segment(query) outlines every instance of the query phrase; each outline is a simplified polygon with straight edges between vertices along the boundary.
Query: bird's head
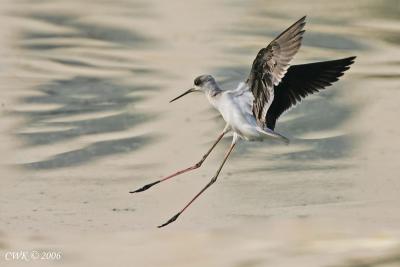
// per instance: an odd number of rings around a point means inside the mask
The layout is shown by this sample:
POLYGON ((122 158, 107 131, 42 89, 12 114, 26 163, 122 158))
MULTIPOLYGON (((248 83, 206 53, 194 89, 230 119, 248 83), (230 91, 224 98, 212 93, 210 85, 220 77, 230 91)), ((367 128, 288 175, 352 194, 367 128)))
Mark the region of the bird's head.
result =
POLYGON ((209 75, 202 75, 195 78, 194 82, 194 86, 182 94, 175 98, 170 101, 171 102, 172 102, 190 93, 195 92, 200 92, 211 93, 215 92, 220 91, 220 89, 215 80, 213 76, 209 75))

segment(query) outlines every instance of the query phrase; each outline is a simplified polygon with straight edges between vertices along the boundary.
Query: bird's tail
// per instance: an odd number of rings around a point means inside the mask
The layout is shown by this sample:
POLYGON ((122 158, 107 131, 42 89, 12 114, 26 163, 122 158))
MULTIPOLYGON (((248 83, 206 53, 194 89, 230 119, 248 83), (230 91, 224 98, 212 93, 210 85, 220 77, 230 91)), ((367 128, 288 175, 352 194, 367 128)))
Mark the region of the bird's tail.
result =
POLYGON ((264 128, 266 129, 257 129, 259 132, 265 135, 281 141, 288 145, 290 142, 290 140, 286 137, 268 128, 264 128))

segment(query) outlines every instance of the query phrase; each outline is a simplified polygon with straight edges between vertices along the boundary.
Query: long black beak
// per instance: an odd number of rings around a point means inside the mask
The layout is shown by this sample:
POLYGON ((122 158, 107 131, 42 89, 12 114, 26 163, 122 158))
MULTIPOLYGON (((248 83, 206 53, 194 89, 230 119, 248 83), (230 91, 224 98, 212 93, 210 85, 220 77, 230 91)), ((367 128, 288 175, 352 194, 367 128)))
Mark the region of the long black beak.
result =
POLYGON ((196 89, 192 88, 188 90, 182 94, 175 98, 170 101, 170 103, 188 94, 195 91, 195 90, 196 89))

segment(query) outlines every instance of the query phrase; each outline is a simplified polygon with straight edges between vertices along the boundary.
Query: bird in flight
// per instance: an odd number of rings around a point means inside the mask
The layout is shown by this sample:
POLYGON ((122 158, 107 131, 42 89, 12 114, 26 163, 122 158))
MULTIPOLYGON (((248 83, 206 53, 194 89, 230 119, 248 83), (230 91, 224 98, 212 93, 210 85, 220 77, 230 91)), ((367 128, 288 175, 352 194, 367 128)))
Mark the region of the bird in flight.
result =
POLYGON ((130 193, 136 193, 144 191, 157 184, 184 173, 199 168, 221 139, 229 132, 233 133, 232 142, 215 174, 211 179, 194 198, 187 203, 179 212, 159 227, 163 227, 173 222, 207 189, 215 182, 223 166, 239 140, 254 141, 261 141, 265 139, 274 139, 289 144, 289 139, 274 130, 278 118, 286 111, 297 104, 308 95, 318 92, 338 80, 354 61, 355 57, 351 57, 335 60, 290 66, 290 62, 299 49, 303 36, 306 16, 304 16, 284 31, 265 47, 260 50, 253 62, 249 77, 234 89, 222 90, 212 75, 202 75, 197 77, 192 88, 170 101, 170 103, 192 92, 203 92, 213 107, 219 111, 226 123, 225 127, 217 139, 199 162, 187 168, 178 171, 157 181, 148 184, 130 193))

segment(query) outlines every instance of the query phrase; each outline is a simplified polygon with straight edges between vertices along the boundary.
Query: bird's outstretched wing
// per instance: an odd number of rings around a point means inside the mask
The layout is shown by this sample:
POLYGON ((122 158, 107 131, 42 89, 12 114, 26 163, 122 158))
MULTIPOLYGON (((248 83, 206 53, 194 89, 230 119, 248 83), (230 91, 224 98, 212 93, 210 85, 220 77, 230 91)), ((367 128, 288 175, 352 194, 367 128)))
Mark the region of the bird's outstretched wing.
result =
POLYGON ((266 114, 266 119, 267 127, 273 130, 275 127, 276 121, 282 113, 299 102, 308 95, 323 89, 339 79, 354 61, 355 57, 350 57, 343 59, 321 62, 299 65, 294 65, 290 67, 279 85, 274 88, 274 98, 266 114))
POLYGON ((264 128, 266 122, 265 119, 267 111, 272 102, 274 91, 274 87, 280 83, 286 72, 289 66, 289 63, 300 48, 302 37, 304 32, 303 28, 305 24, 305 16, 287 29, 276 38, 266 47, 261 49, 254 60, 250 74, 246 82, 254 97, 253 106, 252 111, 257 120, 257 123, 264 128))

